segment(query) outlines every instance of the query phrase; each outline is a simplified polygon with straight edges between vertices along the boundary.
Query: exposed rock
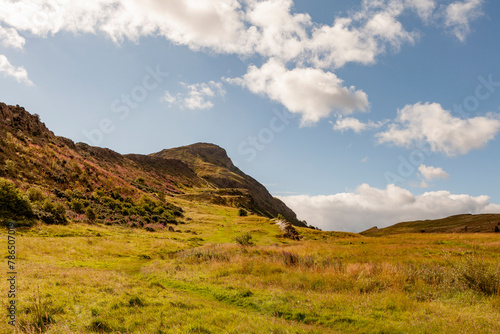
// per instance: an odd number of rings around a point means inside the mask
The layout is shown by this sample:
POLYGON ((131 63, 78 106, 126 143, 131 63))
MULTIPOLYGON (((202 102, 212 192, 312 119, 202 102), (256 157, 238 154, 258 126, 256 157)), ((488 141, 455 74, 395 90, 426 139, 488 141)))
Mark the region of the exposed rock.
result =
POLYGON ((280 227, 280 229, 284 232, 283 237, 286 238, 299 241, 298 240, 302 239, 302 235, 301 237, 294 227, 290 222, 283 220, 277 220, 276 224, 280 227))

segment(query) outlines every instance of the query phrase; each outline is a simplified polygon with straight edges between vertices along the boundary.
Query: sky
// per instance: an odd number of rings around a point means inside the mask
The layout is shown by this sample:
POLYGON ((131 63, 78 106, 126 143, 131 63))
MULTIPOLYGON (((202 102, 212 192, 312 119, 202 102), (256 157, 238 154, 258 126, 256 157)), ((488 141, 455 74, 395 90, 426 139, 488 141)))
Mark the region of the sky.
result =
POLYGON ((0 0, 0 102, 21 106, 38 115, 55 134, 122 153, 148 153, 199 142, 210 142, 225 148, 236 166, 262 183, 296 212, 299 218, 321 229, 358 232, 375 226, 384 227, 401 221, 439 218, 462 213, 500 213, 499 143, 500 119, 500 2, 491 0, 307 0, 93 0, 78 2, 67 0, 0 0))

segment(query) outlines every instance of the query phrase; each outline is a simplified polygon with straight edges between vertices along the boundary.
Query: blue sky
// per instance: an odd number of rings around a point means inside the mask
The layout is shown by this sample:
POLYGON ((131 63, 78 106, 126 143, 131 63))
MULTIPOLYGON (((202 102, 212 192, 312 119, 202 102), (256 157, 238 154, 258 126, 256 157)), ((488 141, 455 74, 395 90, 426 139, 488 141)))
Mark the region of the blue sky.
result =
POLYGON ((61 136, 126 153, 147 153, 198 142, 211 142, 224 147, 238 167, 264 184, 309 223, 327 230, 359 231, 376 225, 382 227, 403 220, 437 218, 460 213, 500 212, 499 159, 500 104, 500 42, 500 4, 490 0, 368 0, 362 1, 220 0, 176 1, 96 0, 79 4, 64 0, 1 1, 0 9, 0 102, 23 105, 28 111, 39 114, 48 127, 61 136))

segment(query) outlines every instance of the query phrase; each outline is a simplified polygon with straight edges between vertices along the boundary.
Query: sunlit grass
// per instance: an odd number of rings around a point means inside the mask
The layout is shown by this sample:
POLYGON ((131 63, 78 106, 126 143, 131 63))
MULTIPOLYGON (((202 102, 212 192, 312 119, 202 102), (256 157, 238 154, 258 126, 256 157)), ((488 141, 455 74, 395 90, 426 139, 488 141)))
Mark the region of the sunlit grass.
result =
MULTIPOLYGON (((273 221, 255 216, 239 217, 237 209, 211 205, 197 205, 175 199, 174 204, 183 206, 185 213, 184 223, 176 226, 177 233, 162 229, 154 232, 120 226, 89 225, 72 223, 66 226, 37 225, 29 230, 18 230, 17 246, 18 258, 18 332, 75 333, 109 332, 114 333, 430 333, 495 333, 500 331, 500 246, 500 238, 493 234, 456 234, 450 235, 426 234, 404 235, 370 238, 348 233, 332 233, 299 228, 304 240, 293 241, 280 237, 281 231, 273 221), (233 240, 243 233, 250 233, 254 245, 241 246, 233 240)), ((3 334, 13 330, 3 322, 0 326, 3 334)))

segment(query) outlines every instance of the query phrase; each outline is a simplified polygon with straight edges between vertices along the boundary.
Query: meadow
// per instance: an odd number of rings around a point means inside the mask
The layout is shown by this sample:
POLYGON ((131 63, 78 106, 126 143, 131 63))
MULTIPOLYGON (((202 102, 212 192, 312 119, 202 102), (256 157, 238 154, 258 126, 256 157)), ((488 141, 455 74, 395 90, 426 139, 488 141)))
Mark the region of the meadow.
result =
MULTIPOLYGON (((237 209, 174 199, 174 204, 184 207, 184 219, 172 230, 161 228, 148 230, 123 226, 85 223, 71 220, 68 225, 47 225, 39 223, 31 227, 18 227, 16 240, 18 273, 17 292, 17 324, 14 330, 4 319, 0 325, 0 333, 298 333, 500 333, 500 236, 496 234, 404 234, 376 237, 367 237, 351 233, 325 232, 304 228, 296 228, 303 237, 300 241, 285 239, 275 221, 253 215, 240 216, 237 209), (251 235, 242 243, 241 235, 251 235)), ((1 291, 7 291, 7 282, 2 280, 1 291)), ((6 238, 2 238, 2 250, 7 248, 6 238)), ((2 297, 2 308, 6 310, 7 300, 2 297)))

